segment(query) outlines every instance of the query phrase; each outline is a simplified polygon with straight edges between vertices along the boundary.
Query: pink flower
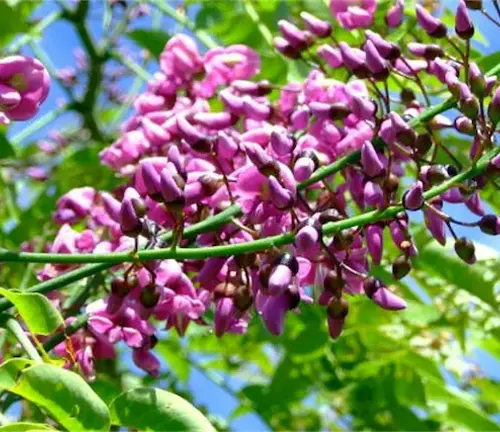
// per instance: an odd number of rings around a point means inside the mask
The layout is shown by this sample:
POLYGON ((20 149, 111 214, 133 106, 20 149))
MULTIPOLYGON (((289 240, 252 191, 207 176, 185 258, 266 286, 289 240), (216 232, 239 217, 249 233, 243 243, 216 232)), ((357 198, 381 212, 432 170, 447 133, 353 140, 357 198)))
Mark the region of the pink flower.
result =
POLYGON ((82 187, 73 189, 58 199, 57 204, 57 210, 54 216, 55 221, 60 224, 67 223, 72 224, 76 223, 85 216, 89 215, 94 203, 96 193, 94 189, 90 187, 82 187))
POLYGON ((260 57, 254 50, 244 45, 233 45, 226 48, 213 48, 206 53, 203 60, 206 76, 200 85, 200 92, 203 96, 208 97, 212 96, 215 92, 216 88, 221 85, 226 85, 236 80, 244 80, 250 78, 260 71, 260 57))
POLYGON ((332 14, 339 22, 342 27, 350 30, 358 28, 367 28, 372 24, 375 11, 377 7, 377 0, 330 0, 329 7, 332 14))
POLYGON ((160 66, 162 71, 169 77, 177 77, 184 81, 190 81, 194 76, 202 71, 202 60, 199 54, 197 46, 193 39, 186 35, 182 34, 177 34, 168 41, 160 57, 160 66))
POLYGON ((44 101, 48 94, 50 85, 50 77, 44 65, 36 59, 26 56, 16 55, 0 59, 0 111, 3 111, 8 119, 13 120, 26 120, 34 116, 38 111, 40 104, 44 101))

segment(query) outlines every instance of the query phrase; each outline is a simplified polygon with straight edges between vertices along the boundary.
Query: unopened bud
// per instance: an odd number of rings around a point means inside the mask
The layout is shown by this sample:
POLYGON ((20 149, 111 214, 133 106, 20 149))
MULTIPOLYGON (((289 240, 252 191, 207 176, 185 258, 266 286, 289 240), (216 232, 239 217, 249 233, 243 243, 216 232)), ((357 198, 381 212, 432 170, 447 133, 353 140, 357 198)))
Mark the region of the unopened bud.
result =
POLYGON ((325 290, 333 294, 337 297, 340 297, 343 288, 345 284, 341 274, 334 270, 330 270, 327 274, 324 279, 323 285, 325 290))
POLYGON ((143 288, 140 294, 140 302, 145 309, 150 309, 156 306, 159 300, 160 296, 159 290, 157 288, 155 284, 150 284, 143 288))
POLYGON ((338 298, 332 298, 327 307, 327 311, 328 315, 332 318, 345 318, 349 311, 349 304, 345 298, 336 299, 338 298))
POLYGON ((464 237, 461 237, 455 241, 454 247, 455 251, 460 258, 465 262, 469 264, 473 264, 476 260, 475 253, 475 246, 471 240, 464 237))
POLYGON ((467 40, 471 38, 474 34, 474 26, 471 18, 467 9, 466 1, 460 0, 456 13, 455 26, 455 30, 458 36, 463 39, 467 40))
POLYGON ((411 263, 406 256, 400 256, 393 262, 392 269, 392 273, 394 278, 398 280, 402 279, 403 278, 410 272, 411 268, 412 268, 411 263))
POLYGON ((250 308, 253 303, 253 295, 249 287, 245 285, 241 285, 235 289, 233 296, 233 301, 235 306, 238 310, 242 312, 246 311, 250 308))
POLYGON ((479 226, 482 232, 491 235, 496 235, 500 234, 500 218, 495 215, 491 214, 483 216, 479 222, 479 226))

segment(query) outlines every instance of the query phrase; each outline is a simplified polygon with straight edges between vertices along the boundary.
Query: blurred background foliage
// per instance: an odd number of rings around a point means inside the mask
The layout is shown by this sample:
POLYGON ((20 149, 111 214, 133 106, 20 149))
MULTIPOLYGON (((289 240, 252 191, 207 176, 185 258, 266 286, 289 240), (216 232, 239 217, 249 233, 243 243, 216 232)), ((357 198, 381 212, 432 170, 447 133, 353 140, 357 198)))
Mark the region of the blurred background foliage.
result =
MULTIPOLYGON (((493 238, 476 235, 478 263, 469 267, 448 250, 437 245, 422 228, 422 219, 412 219, 419 255, 413 273, 398 285, 410 305, 404 313, 392 313, 380 309, 363 297, 352 301, 346 330, 337 342, 329 339, 321 308, 306 306, 296 315, 288 314, 284 336, 272 337, 257 319, 252 320, 247 335, 229 335, 217 339, 208 328, 192 326, 184 338, 166 331, 154 351, 163 359, 162 375, 156 380, 135 370, 125 353, 118 362, 100 364, 93 388, 106 402, 128 387, 153 386, 173 391, 201 408, 220 430, 500 430, 500 318, 499 313, 500 247, 493 238)), ((277 20, 286 18, 297 22, 301 10, 329 19, 327 4, 323 0, 145 1, 90 1, 79 29, 61 10, 75 2, 6 0, 0 2, 0 43, 3 55, 19 52, 35 55, 51 67, 54 82, 49 100, 35 119, 0 131, 0 246, 16 250, 29 240, 34 249, 53 236, 57 228, 51 219, 57 197, 75 187, 91 185, 97 189, 110 189, 123 182, 99 163, 98 152, 119 135, 119 126, 127 117, 133 100, 145 85, 145 80, 158 69, 157 60, 168 38, 179 31, 198 37, 204 50, 211 44, 248 44, 263 56, 260 77, 278 84, 304 79, 311 68, 306 64, 285 59, 272 50, 272 38, 277 32, 277 20), (79 47, 84 50, 90 62, 89 73, 78 75, 74 87, 66 86, 57 71, 74 64, 73 49, 79 47), (41 180, 26 175, 31 166, 41 166, 50 174, 41 180), (54 152, 40 151, 41 143, 61 143, 54 152), (86 34, 99 49, 97 57, 86 44, 86 34), (146 13, 131 21, 130 17, 141 9, 146 13)), ((473 56, 486 71, 500 61, 497 30, 478 15, 473 56)), ((24 289, 36 282, 36 267, 11 264, 0 266, 0 285, 24 289)), ((402 27, 386 37, 402 44, 415 38, 428 42, 428 37, 415 25, 414 0, 406 1, 407 19, 402 27)), ((467 162, 469 145, 463 138, 448 131, 440 138, 459 160, 467 162)), ((28 405, 19 406, 0 399, 3 414, 37 420, 40 414, 28 405)), ((453 26, 455 2, 426 2, 428 7, 442 13, 446 24, 453 26)), ((390 263, 398 254, 387 240, 384 263, 373 271, 390 282, 390 263)), ((381 0, 373 30, 386 33, 382 17, 392 2, 381 0)), ((361 42, 361 33, 337 28, 335 38, 352 43, 361 42)), ((436 79, 424 83, 434 101, 439 101, 445 89, 436 79)), ((492 211, 500 212, 499 190, 492 188, 485 196, 492 211)), ((390 80, 389 87, 394 92, 415 83, 390 80)), ((92 295, 98 296, 106 285, 103 277, 95 280, 92 295)), ((456 205, 446 211, 463 219, 462 208, 456 205)), ((344 79, 343 72, 330 70, 331 78, 344 79)), ((68 290, 79 290, 84 282, 69 286, 68 290)), ((10 341, 3 335, 4 352, 10 341)))

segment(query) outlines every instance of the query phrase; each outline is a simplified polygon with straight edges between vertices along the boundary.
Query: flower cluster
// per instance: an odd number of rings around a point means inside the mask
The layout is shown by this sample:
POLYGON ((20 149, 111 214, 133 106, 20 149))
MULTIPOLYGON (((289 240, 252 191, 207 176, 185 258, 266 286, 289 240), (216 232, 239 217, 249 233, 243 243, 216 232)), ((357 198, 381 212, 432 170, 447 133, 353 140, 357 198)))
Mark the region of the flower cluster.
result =
MULTIPOLYGON (((152 374, 158 374, 159 362, 150 351, 157 339, 153 320, 183 335, 190 323, 209 325, 207 311, 212 310, 215 335, 245 332, 252 315, 258 315, 272 335, 282 334, 287 313, 315 300, 324 308, 331 337, 339 337, 348 313, 348 295, 364 294, 379 307, 390 310, 404 309, 407 303, 379 279, 369 276, 370 268, 382 262, 385 229, 400 252, 393 262, 393 277, 400 280, 411 271, 411 259, 419 253, 409 230, 408 211, 423 210, 427 228, 440 243, 446 243, 445 229, 458 222, 443 212, 443 203, 463 203, 481 218, 476 225, 489 234, 500 233, 498 217, 485 214, 478 192, 488 179, 485 175, 460 183, 429 200, 427 191, 458 174, 463 168, 452 158, 449 166, 435 163, 436 152, 443 146, 436 132, 449 127, 472 137, 471 158, 476 161, 493 145, 496 125, 500 119, 500 90, 494 91, 496 80, 485 76, 459 43, 468 44, 475 30, 462 0, 456 14, 456 59, 437 44, 415 42, 403 47, 389 41, 385 35, 366 30, 360 47, 336 41, 331 24, 308 13, 301 14, 304 29, 288 21, 279 21, 281 35, 274 40, 277 51, 290 58, 316 64, 305 80, 280 86, 256 78, 260 69, 259 55, 250 48, 240 45, 211 49, 202 54, 191 37, 179 34, 170 39, 160 57, 160 69, 134 104, 135 114, 123 125, 121 137, 101 152, 101 161, 127 180, 125 185, 110 193, 87 186, 73 190, 59 199, 54 219, 62 225, 50 252, 112 252, 164 247, 235 245, 291 232, 294 243, 253 253, 179 262, 169 259, 114 266, 109 295, 87 306, 89 329, 71 336, 82 370, 91 376, 93 358, 113 355, 113 344, 122 341, 132 349, 135 363, 152 374), (419 100, 412 89, 404 87, 398 99, 386 86, 389 75, 418 86, 424 99, 428 97, 422 81, 433 76, 457 99, 460 114, 454 121, 439 115, 416 128, 411 121, 426 109, 427 101, 419 100), (358 212, 400 205, 405 208, 394 217, 324 235, 325 224, 341 223, 358 212), (183 235, 188 227, 233 206, 240 208, 240 214, 218 230, 199 234, 194 239, 183 235), (326 178, 314 177, 321 168, 357 151, 359 160, 343 166, 339 172, 326 178), (339 69, 349 72, 347 83, 331 79, 330 72, 339 69), (410 166, 417 175, 408 191, 401 190, 410 166), (165 245, 160 236, 173 231, 171 242, 165 245), (87 227, 82 233, 71 226, 76 224, 87 227), (483 104, 493 95, 486 111, 483 104)), ((330 9, 338 24, 348 29, 369 27, 373 21, 376 1, 331 1, 330 9)), ((417 5, 418 24, 435 40, 446 37, 448 30, 442 22, 417 5)), ((403 0, 397 0, 385 15, 389 30, 404 23, 403 0)), ((457 255, 469 264, 474 261, 474 245, 466 238, 454 238, 457 255)), ((39 275, 44 281, 68 270, 68 266, 47 265, 39 275)), ((498 174, 500 162, 498 158, 492 161, 488 176, 498 174)))
POLYGON ((48 94, 50 85, 50 77, 44 65, 38 60, 30 57, 19 55, 15 55, 0 59, 0 124, 9 124, 11 120, 18 121, 27 120, 35 116, 38 111, 40 104, 44 101, 48 94))

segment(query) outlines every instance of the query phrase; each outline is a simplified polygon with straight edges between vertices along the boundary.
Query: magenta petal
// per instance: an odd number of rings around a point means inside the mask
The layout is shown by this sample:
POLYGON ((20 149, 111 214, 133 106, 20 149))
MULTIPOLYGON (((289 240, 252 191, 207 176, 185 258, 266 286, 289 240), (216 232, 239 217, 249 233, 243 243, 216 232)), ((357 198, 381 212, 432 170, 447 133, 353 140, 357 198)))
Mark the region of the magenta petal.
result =
POLYGON ((385 309, 390 310, 401 310, 406 308, 407 304, 404 299, 403 299, 391 292, 388 288, 380 287, 373 295, 371 298, 375 303, 385 309))

